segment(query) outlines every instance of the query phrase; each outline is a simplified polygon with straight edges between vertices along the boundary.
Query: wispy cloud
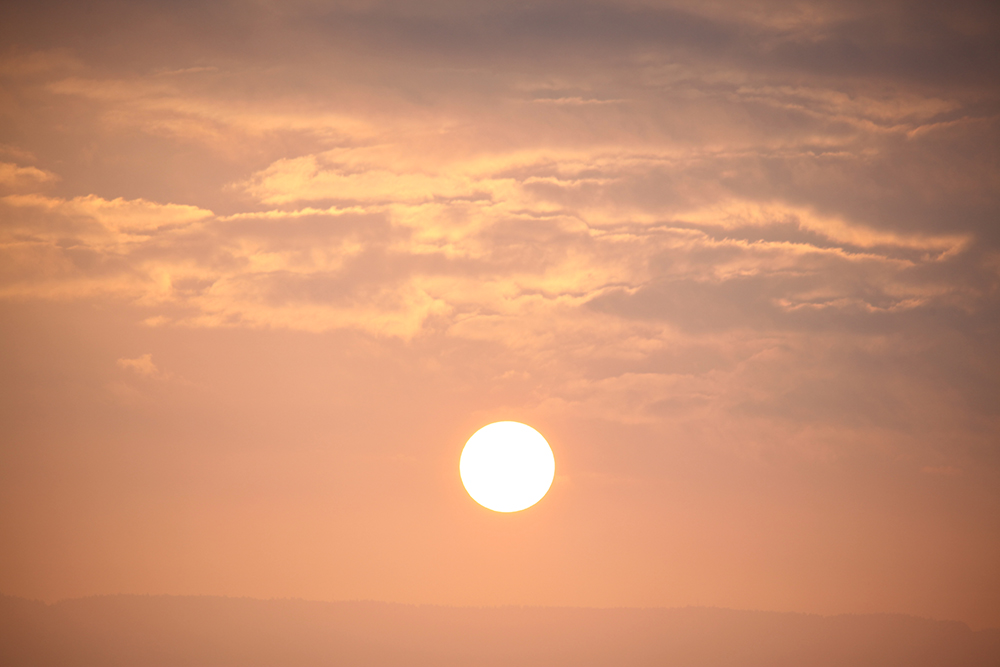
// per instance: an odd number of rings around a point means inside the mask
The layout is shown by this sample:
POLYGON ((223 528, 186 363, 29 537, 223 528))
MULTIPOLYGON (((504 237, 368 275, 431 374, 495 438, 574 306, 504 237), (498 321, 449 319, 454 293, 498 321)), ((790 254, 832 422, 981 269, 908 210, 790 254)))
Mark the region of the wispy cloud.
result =
POLYGON ((148 353, 136 358, 121 358, 117 360, 117 367, 134 372, 141 376, 148 377, 160 377, 164 375, 160 369, 156 366, 152 360, 152 355, 148 353))
POLYGON ((0 162, 0 187, 10 190, 34 190, 39 186, 56 180, 56 175, 49 171, 30 166, 20 166, 14 163, 0 162))

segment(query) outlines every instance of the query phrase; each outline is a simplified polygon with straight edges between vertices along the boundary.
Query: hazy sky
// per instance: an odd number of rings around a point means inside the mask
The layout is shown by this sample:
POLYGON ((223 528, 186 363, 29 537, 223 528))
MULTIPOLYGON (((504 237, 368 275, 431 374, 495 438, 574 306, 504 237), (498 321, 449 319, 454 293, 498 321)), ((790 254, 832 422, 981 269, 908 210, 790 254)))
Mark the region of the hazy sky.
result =
POLYGON ((711 606, 825 613, 888 611, 1000 626, 1000 11, 990 2, 344 1, 6 2, 0 13, 0 592, 49 600, 102 593, 213 594, 488 605, 711 606), (495 420, 523 420, 550 440, 558 470, 549 496, 522 514, 494 514, 469 499, 457 474, 460 448, 477 428, 495 420))

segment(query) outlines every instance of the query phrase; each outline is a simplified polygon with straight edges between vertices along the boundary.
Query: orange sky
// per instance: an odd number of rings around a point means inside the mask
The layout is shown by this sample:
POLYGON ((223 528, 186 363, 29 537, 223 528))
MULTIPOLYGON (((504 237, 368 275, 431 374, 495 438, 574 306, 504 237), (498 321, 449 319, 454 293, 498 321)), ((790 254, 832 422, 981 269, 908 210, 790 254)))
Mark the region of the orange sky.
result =
POLYGON ((4 3, 0 15, 0 592, 48 600, 103 593, 210 594, 489 605, 712 606, 808 612, 901 612, 1000 627, 1000 46, 1000 14, 987 3, 550 1, 171 2, 4 3), (557 476, 548 497, 524 513, 497 515, 475 504, 460 486, 458 458, 465 440, 485 423, 518 420, 538 428, 556 452, 557 476))

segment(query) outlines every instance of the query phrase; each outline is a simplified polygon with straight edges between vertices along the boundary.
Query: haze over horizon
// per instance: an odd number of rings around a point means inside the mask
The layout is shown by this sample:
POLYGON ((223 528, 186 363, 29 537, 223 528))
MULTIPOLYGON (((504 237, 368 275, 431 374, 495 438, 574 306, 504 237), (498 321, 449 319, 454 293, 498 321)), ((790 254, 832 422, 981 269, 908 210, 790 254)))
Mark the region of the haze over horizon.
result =
POLYGON ((0 594, 49 602, 108 593, 379 601, 460 606, 713 607, 834 615, 890 612, 1000 629, 1000 32, 1000 9, 991 2, 648 0, 497 2, 448 0, 39 1, 0 6, 0 594), (555 479, 545 498, 523 512, 499 515, 476 504, 463 489, 457 467, 463 444, 479 427, 500 420, 523 421, 544 435, 556 457, 555 479))
POLYGON ((797 667, 905 667, 988 667, 1000 661, 1000 629, 972 631, 962 623, 892 615, 853 615, 829 617, 792 613, 738 611, 706 608, 663 609, 461 608, 370 602, 317 602, 169 596, 103 596, 45 605, 0 595, 0 656, 8 666, 59 667, 209 664, 218 667, 264 665, 431 665, 441 667, 456 665, 633 665, 683 665, 687 667, 797 667))

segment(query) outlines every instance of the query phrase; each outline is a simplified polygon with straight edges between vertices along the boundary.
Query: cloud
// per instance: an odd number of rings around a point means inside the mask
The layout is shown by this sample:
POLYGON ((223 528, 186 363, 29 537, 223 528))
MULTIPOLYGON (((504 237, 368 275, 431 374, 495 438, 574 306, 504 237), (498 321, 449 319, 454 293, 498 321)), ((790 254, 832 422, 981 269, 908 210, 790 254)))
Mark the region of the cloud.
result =
POLYGON ((11 190, 32 190, 58 179, 53 173, 31 166, 23 167, 13 163, 0 162, 0 187, 11 190))
POLYGON ((83 218, 94 221, 107 231, 122 237, 146 236, 161 229, 182 227, 212 215, 211 211, 206 211, 195 206, 180 204, 159 204, 141 199, 129 200, 122 198, 107 200, 95 195, 88 195, 67 200, 34 194, 22 195, 9 195, 3 199, 4 204, 14 209, 33 209, 64 218, 83 218))
POLYGON ((36 194, 2 196, 0 203, 6 222, 0 234, 0 254, 4 259, 5 269, 0 276, 0 294, 8 298, 76 298, 104 294, 127 298, 151 299, 169 289, 173 268, 170 261, 161 261, 143 254, 174 243, 173 237, 191 235, 194 225, 212 215, 210 211, 187 205, 159 204, 143 200, 107 199, 91 195, 67 200, 36 194))
MULTIPOLYGON (((143 77, 92 79, 73 77, 47 82, 46 89, 62 98, 81 98, 95 103, 106 110, 103 122, 116 127, 138 128, 145 132, 173 137, 212 146, 218 151, 241 152, 241 142, 251 139, 258 141, 271 135, 304 134, 314 138, 333 140, 371 136, 374 132, 370 122, 359 115, 331 112, 314 103, 305 106, 280 98, 259 98, 232 100, 205 90, 206 83, 165 76, 161 71, 143 77)), ((173 75, 201 77, 226 88, 232 77, 214 67, 189 68, 173 75)))
MULTIPOLYGON (((541 404, 643 424, 681 424, 683 415, 747 414, 746 420, 783 421, 777 407, 833 429, 846 411, 903 430, 897 416, 916 406, 900 377, 927 388, 936 374, 965 387, 970 358, 990 356, 1000 271, 996 218, 998 107, 991 81, 994 47, 976 26, 942 13, 927 3, 906 12, 894 5, 754 3, 559 3, 293 3, 245 8, 240 25, 268 25, 252 50, 240 38, 212 44, 191 36, 185 58, 110 62, 88 41, 75 68, 18 66, 17 100, 46 99, 50 125, 73 128, 81 136, 121 137, 107 163, 67 147, 62 183, 87 184, 56 197, 37 193, 54 176, 40 168, 11 167, 27 185, 2 200, 0 295, 10 299, 118 298, 140 309, 139 319, 158 326, 278 328, 312 332, 347 330, 408 345, 493 351, 472 361, 490 378, 523 368, 546 368, 532 394, 541 404), (893 398, 892 407, 853 404, 850 384, 829 366, 877 359, 889 340, 909 351, 872 383, 893 398), (125 188, 120 164, 137 170, 125 188), (923 69, 912 64, 941 56, 941 62, 923 69), (945 338, 963 353, 942 354, 945 338), (814 399, 797 404, 794 390, 814 399)), ((138 39, 171 33, 180 14, 166 13, 160 23, 144 21, 138 39)), ((228 36, 201 6, 181 12, 228 36)), ((989 413, 954 401, 954 414, 989 413)), ((996 395, 995 383, 982 381, 983 396, 996 395)))
POLYGON ((686 222, 729 230, 745 228, 765 228, 772 225, 791 224, 801 230, 814 233, 842 246, 866 249, 873 248, 888 248, 921 250, 936 253, 954 254, 972 241, 972 235, 936 235, 903 234, 875 229, 869 226, 817 214, 813 211, 781 203, 736 201, 725 202, 703 209, 682 213, 679 217, 686 222))
POLYGON ((393 169, 387 156, 376 150, 347 149, 334 151, 318 156, 312 155, 277 161, 243 185, 247 192, 266 204, 281 204, 300 201, 339 200, 386 202, 418 202, 476 196, 475 184, 458 175, 452 176, 424 172, 411 166, 393 169), (372 158, 382 158, 373 163, 372 158))
POLYGON ((144 377, 159 377, 163 375, 152 360, 152 355, 148 353, 134 359, 124 358, 118 359, 116 363, 119 368, 132 371, 144 377))
MULTIPOLYGON (((402 144, 335 150, 276 162, 240 185, 266 205, 337 200, 335 206, 264 210, 219 216, 196 206, 86 196, 67 200, 34 194, 8 196, 2 200, 17 222, 10 229, 6 251, 23 265, 34 264, 35 282, 25 272, 7 294, 56 294, 114 293, 176 310, 168 319, 200 326, 275 326, 315 331, 348 328, 407 338, 444 326, 453 335, 536 349, 551 343, 551 335, 530 324, 533 319, 587 328, 588 311, 669 323, 680 329, 755 326, 799 328, 812 312, 837 310, 855 317, 951 303, 957 287, 944 276, 929 280, 923 268, 957 262, 972 241, 971 233, 942 235, 890 231, 780 201, 729 198, 713 205, 699 205, 714 189, 708 175, 689 181, 687 202, 647 196, 645 184, 713 156, 660 156, 631 153, 503 153, 466 160, 436 157, 421 161, 402 144)), ((723 154, 719 170, 731 160, 723 154)))

